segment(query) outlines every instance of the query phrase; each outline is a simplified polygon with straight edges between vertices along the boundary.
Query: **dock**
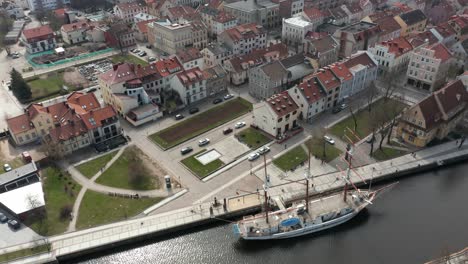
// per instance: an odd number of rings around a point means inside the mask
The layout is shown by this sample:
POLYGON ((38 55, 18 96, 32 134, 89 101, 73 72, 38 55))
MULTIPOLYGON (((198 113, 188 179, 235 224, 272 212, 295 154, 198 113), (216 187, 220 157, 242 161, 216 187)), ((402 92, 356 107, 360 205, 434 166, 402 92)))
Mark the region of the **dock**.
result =
MULTIPOLYGON (((226 205, 223 200, 215 205, 211 202, 201 203, 188 207, 168 212, 136 218, 83 230, 49 237, 47 241, 51 246, 50 251, 20 259, 9 263, 52 263, 62 260, 72 258, 125 244, 129 244, 207 224, 217 222, 221 219, 233 219, 260 211, 263 203, 263 197, 261 193, 255 194, 242 195, 226 198, 226 205)), ((459 149, 454 141, 399 157, 394 159, 355 168, 356 173, 351 173, 351 181, 358 186, 365 186, 372 178, 374 182, 389 180, 396 180, 401 177, 430 170, 444 166, 457 163, 468 159, 468 146, 459 149)), ((292 183, 290 184, 270 187, 268 192, 272 200, 277 202, 278 207, 284 207, 293 202, 305 198, 305 189, 303 183, 292 183)), ((310 197, 317 197, 342 190, 344 183, 340 172, 336 172, 317 176, 312 179, 314 186, 309 192, 310 197)), ((0 254, 17 251, 26 248, 32 247, 34 243, 29 243, 0 249, 0 254)))

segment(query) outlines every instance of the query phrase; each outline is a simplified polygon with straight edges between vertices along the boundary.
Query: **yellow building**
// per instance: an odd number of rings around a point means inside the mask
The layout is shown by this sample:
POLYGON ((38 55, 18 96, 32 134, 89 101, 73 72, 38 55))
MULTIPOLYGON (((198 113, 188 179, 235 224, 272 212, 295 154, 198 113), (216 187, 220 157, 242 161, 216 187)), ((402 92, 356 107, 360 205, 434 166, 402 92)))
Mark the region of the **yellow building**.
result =
POLYGON ((449 84, 437 91, 433 93, 420 102, 405 111, 399 121, 397 128, 397 136, 402 139, 407 143, 419 147, 423 147, 436 138, 441 139, 445 138, 457 125, 462 120, 467 108, 468 95, 462 81, 458 80, 449 84))
POLYGON ((425 28, 427 23, 427 18, 421 10, 417 9, 402 14, 394 17, 395 21, 400 25, 401 29, 401 36, 407 36, 409 33, 414 32, 420 32, 424 31, 425 28))

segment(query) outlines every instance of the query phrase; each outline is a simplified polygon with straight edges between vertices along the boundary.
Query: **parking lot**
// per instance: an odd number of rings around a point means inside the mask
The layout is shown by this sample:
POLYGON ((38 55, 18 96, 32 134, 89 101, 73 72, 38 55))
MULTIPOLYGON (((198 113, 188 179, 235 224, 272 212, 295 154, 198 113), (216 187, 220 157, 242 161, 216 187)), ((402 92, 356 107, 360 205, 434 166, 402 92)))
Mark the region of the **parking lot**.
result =
MULTIPOLYGON (((18 230, 14 230, 9 227, 7 223, 0 223, 0 248, 8 247, 11 246, 23 243, 27 243, 35 240, 39 240, 44 238, 33 231, 33 230, 23 224, 21 226, 18 230)), ((11 216, 7 214, 1 209, 0 212, 6 215, 11 220, 11 216)))
POLYGON ((89 81, 93 82, 94 85, 97 85, 99 75, 108 71, 112 69, 112 63, 109 59, 105 59, 103 60, 94 62, 87 64, 82 65, 78 67, 78 70, 81 75, 89 81))

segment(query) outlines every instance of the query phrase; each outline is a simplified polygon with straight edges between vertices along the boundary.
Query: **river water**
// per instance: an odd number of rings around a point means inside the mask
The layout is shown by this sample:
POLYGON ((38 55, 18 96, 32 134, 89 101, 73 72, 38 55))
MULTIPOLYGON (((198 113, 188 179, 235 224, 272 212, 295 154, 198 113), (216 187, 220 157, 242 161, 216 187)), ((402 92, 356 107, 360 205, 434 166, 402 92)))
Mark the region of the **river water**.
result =
POLYGON ((386 193, 372 205, 348 223, 325 232, 288 240, 251 242, 240 241, 234 236, 230 225, 222 224, 195 229, 188 233, 177 234, 166 238, 115 249, 88 256, 87 259, 74 259, 74 263, 120 263, 124 264, 135 263, 253 263, 321 263, 422 263, 445 253, 460 250, 468 245, 468 164, 458 165, 401 179, 399 184, 391 191, 386 193))

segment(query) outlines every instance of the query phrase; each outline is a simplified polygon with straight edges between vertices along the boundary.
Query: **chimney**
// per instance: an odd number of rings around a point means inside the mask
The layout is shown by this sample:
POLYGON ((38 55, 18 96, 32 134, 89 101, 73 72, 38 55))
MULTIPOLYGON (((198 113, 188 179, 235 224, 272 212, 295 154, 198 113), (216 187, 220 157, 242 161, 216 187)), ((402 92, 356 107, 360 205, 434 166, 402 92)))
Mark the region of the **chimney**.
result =
POLYGON ((113 67, 113 71, 116 71, 118 67, 118 64, 114 64, 113 67))

